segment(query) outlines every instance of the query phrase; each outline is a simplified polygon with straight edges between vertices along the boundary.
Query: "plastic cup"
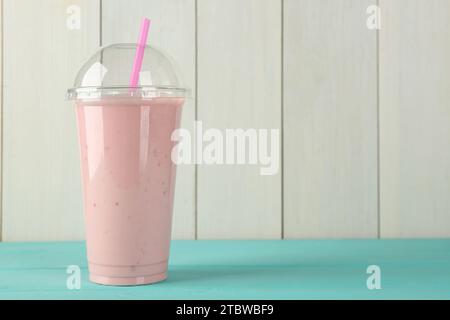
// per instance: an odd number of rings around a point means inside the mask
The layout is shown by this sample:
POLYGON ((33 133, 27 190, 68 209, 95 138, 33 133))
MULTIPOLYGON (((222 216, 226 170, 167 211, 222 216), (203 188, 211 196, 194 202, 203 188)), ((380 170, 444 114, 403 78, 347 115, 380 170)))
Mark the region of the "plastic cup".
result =
POLYGON ((171 62, 160 52, 149 47, 143 70, 149 71, 151 84, 133 88, 120 85, 127 82, 129 76, 126 56, 133 54, 135 45, 114 45, 101 50, 83 66, 77 78, 75 88, 69 90, 69 97, 75 100, 81 161, 89 277, 92 282, 107 285, 139 285, 163 281, 167 276, 176 168, 170 157, 175 143, 171 139, 172 133, 179 127, 186 90, 180 87, 171 62), (97 77, 97 86, 85 86, 82 82, 95 83, 97 77), (167 84, 168 79, 174 83, 167 84))

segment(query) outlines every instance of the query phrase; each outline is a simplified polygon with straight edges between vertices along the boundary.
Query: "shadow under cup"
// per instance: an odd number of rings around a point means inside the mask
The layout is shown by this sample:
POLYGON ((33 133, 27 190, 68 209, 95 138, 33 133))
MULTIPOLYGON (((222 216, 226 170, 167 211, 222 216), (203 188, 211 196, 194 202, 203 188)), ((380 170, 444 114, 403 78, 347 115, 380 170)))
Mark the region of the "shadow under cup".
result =
POLYGON ((111 97, 92 101, 76 100, 76 107, 83 187, 87 248, 90 278, 92 282, 108 285, 134 285, 154 283, 166 279, 171 235, 171 225, 176 172, 176 167, 170 158, 175 143, 171 138, 173 131, 179 128, 184 98, 168 97, 157 97, 149 99, 127 97, 116 98, 111 97))

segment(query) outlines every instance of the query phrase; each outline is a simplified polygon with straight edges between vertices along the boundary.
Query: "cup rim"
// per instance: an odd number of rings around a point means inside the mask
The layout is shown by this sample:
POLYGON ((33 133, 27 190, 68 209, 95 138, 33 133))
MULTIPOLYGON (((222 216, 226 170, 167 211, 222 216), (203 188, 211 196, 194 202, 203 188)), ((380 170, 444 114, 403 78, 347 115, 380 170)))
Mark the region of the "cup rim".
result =
POLYGON ((120 98, 131 98, 152 99, 161 97, 166 98, 172 97, 177 98, 189 98, 191 91, 187 88, 172 86, 138 86, 134 87, 126 86, 107 86, 103 87, 97 86, 86 86, 84 87, 77 87, 68 89, 66 96, 67 100, 89 100, 93 99, 97 100, 103 98, 111 97, 120 98))

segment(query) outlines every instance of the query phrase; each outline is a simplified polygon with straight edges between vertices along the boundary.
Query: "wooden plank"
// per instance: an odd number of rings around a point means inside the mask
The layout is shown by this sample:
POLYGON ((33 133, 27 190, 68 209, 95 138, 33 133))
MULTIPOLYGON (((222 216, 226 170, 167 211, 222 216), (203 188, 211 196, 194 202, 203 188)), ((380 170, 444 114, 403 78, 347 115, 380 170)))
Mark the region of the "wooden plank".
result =
POLYGON ((428 1, 420 0, 408 0, 386 1, 382 0, 380 5, 382 10, 382 28, 380 32, 380 73, 381 193, 381 236, 386 237, 450 237, 450 232, 450 106, 450 2, 445 0, 428 1))
POLYGON ((66 0, 62 1, 44 0, 37 1, 25 0, 4 0, 4 8, 4 108, 3 121, 4 125, 3 176, 3 239, 7 241, 22 240, 40 240, 81 239, 83 235, 83 222, 81 185, 75 115, 72 103, 65 100, 65 91, 71 86, 80 66, 97 48, 99 41, 99 1, 85 0, 66 0), (67 9, 72 5, 77 5, 81 10, 81 28, 72 30, 67 29, 67 9))
POLYGON ((373 4, 373 0, 340 0, 326 1, 304 0, 286 0, 284 7, 284 174, 284 229, 286 238, 376 238, 378 232, 377 219, 377 64, 376 32, 366 27, 366 8, 373 4))
MULTIPOLYGON (((149 37, 149 43, 162 49, 170 55, 177 63, 185 84, 195 93, 195 74, 196 70, 195 51, 195 0, 167 0, 163 1, 157 0, 110 0, 103 2, 102 22, 103 44, 107 45, 112 43, 129 42, 136 43, 142 17, 146 16, 152 20, 152 24, 149 37)), ((173 231, 173 237, 179 239, 194 239, 195 232, 195 164, 190 165, 182 165, 178 166, 174 208, 173 231)), ((190 99, 184 106, 181 126, 187 129, 193 134, 195 115, 195 99, 190 99)))
MULTIPOLYGON (((281 129, 281 1, 267 0, 198 0, 198 119, 202 121, 204 130, 214 127, 221 130, 238 128, 271 129, 281 129)), ((277 175, 261 176, 259 166, 249 165, 204 165, 198 166, 198 237, 203 239, 208 238, 281 238, 281 168, 277 175)))

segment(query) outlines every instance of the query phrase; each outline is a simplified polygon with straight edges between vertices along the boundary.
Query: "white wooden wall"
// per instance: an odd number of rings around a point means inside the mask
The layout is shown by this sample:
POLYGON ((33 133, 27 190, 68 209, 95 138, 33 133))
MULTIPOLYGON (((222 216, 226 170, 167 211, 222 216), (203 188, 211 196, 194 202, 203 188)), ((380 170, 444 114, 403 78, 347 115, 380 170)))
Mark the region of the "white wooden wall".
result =
POLYGON ((345 238, 356 237, 376 237, 378 230, 377 220, 378 212, 377 187, 377 60, 376 31, 366 28, 366 9, 372 2, 368 0, 343 1, 287 0, 285 4, 284 63, 284 135, 285 181, 284 194, 285 236, 291 238, 304 237, 311 238, 322 237, 345 238))
POLYGON ((380 33, 380 149, 381 233, 382 237, 450 237, 450 1, 446 0, 425 1, 421 0, 382 0, 381 4, 384 23, 380 33))
POLYGON ((83 224, 79 167, 74 111, 70 102, 65 101, 65 91, 72 83, 80 64, 98 47, 99 35, 99 2, 90 0, 41 0, 37 1, 17 0, 5 0, 3 4, 3 49, 4 53, 3 74, 4 86, 3 101, 3 171, 2 236, 4 240, 27 240, 74 239, 83 237, 83 224), (66 27, 66 9, 73 4, 78 4, 82 9, 81 31, 69 31, 66 27))
POLYGON ((192 131, 195 119, 202 120, 205 128, 265 128, 282 130, 282 168, 277 176, 261 176, 255 166, 183 166, 179 167, 174 214, 174 239, 227 239, 429 237, 450 237, 450 1, 444 0, 41 0, 2 0, 0 50, 1 95, 2 191, 0 239, 5 241, 68 240, 83 238, 81 187, 73 105, 64 100, 65 90, 71 86, 78 68, 99 46, 117 42, 135 42, 141 17, 146 16, 153 20, 149 42, 166 50, 178 62, 186 83, 197 96, 185 105, 182 126, 192 131), (366 28, 367 6, 379 3, 381 10, 381 31, 366 28), (70 5, 80 5, 82 22, 80 31, 66 29, 67 9, 70 5))
MULTIPOLYGON (((198 5, 198 118, 203 121, 204 128, 281 128, 281 40, 282 20, 281 1, 265 0, 199 0, 198 5)), ((205 166, 199 166, 197 207, 198 215, 198 238, 281 238, 281 174, 270 176, 260 176, 259 168, 252 166, 205 166)))

